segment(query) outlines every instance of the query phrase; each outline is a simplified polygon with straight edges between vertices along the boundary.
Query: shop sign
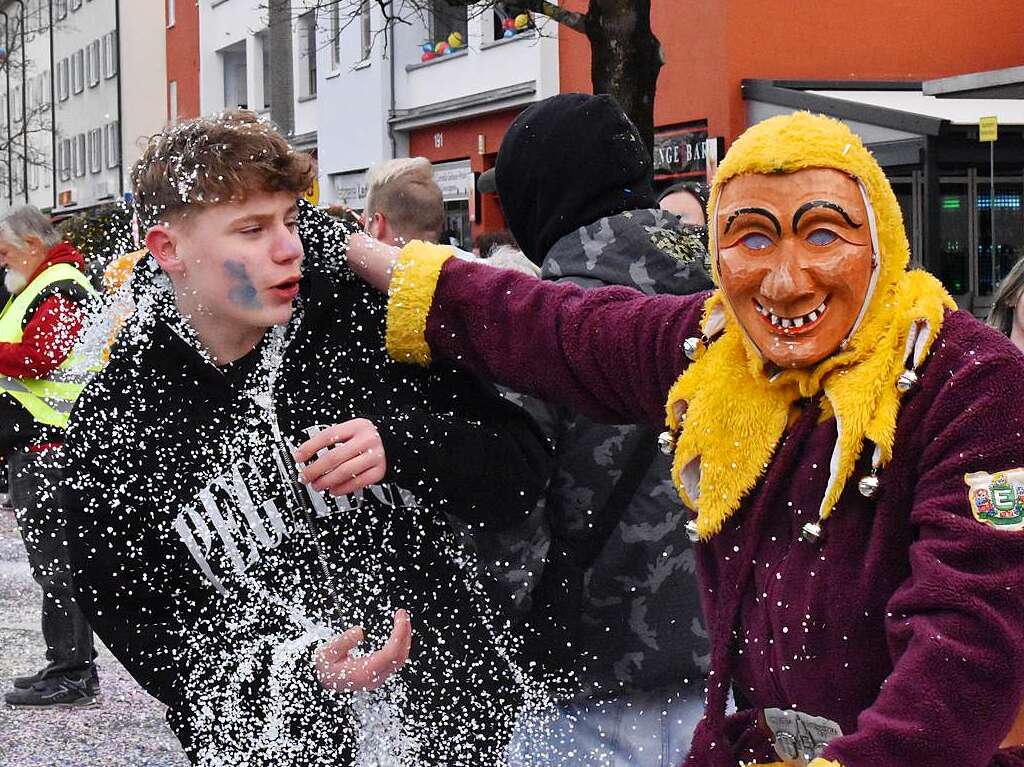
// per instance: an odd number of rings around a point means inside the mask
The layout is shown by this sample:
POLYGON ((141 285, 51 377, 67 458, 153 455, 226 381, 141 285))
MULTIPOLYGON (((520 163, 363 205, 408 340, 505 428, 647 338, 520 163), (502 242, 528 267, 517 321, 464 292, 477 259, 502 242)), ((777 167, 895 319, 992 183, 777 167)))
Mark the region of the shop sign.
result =
POLYGON ((330 177, 336 203, 353 210, 361 211, 365 209, 368 186, 366 182, 366 172, 343 174, 334 174, 330 177))
POLYGON ((998 138, 998 118, 995 116, 979 118, 979 142, 996 142, 998 138))
POLYGON ((310 187, 304 194, 302 198, 314 206, 319 205, 320 195, 320 187, 318 178, 314 178, 310 187))
POLYGON ((473 173, 469 159, 451 162, 433 164, 433 178, 440 188, 445 201, 458 200, 469 200, 473 195, 473 173))
POLYGON ((654 145, 654 173, 656 177, 705 174, 707 159, 706 151, 708 135, 706 127, 666 131, 655 136, 654 145))

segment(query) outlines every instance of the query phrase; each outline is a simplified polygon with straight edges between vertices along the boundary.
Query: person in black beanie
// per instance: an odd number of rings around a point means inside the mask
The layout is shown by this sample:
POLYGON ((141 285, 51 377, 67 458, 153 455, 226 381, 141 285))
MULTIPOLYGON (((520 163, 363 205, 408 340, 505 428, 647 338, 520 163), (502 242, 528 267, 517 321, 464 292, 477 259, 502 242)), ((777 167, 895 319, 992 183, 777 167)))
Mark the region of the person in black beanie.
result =
MULTIPOLYGON (((628 764, 644 767, 674 767, 682 762, 702 706, 707 639, 703 634, 691 544, 684 529, 685 518, 666 481, 670 461, 657 451, 657 434, 646 428, 597 424, 569 410, 527 399, 525 405, 555 442, 555 462, 539 528, 522 535, 537 548, 511 568, 535 574, 527 585, 506 576, 506 585, 516 585, 527 668, 539 669, 559 699, 559 716, 547 723, 522 722, 513 736, 509 756, 510 766, 628 764)), ((611 96, 558 95, 530 106, 513 123, 501 144, 496 165, 496 186, 507 224, 527 257, 541 266, 541 278, 594 287, 618 284, 648 293, 691 293, 710 288, 701 238, 673 214, 659 210, 652 184, 652 159, 638 131, 611 96)), ((488 553, 500 548, 494 541, 479 541, 488 553)), ((506 547, 506 560, 524 548, 506 547)))
POLYGON ((632 210, 654 209, 658 207, 652 183, 652 160, 639 132, 611 96, 570 93, 551 97, 529 107, 514 120, 502 141, 495 168, 499 197, 509 227, 523 251, 534 262, 540 264, 549 249, 564 236, 603 217, 632 210))

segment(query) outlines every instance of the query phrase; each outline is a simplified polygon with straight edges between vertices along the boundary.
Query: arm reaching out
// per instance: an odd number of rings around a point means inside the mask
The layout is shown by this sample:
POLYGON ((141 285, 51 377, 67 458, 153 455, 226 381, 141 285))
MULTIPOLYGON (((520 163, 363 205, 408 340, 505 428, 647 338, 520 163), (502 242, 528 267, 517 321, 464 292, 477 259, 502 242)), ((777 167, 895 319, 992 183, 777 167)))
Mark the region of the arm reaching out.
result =
POLYGON ((379 291, 386 293, 390 286, 394 267, 398 260, 400 249, 383 243, 361 232, 355 232, 349 238, 346 252, 349 266, 359 277, 379 291))
POLYGON ((679 296, 647 296, 630 288, 612 287, 588 290, 572 285, 540 281, 508 271, 454 259, 449 248, 414 242, 399 251, 361 237, 350 239, 349 261, 358 274, 376 287, 389 290, 387 344, 393 358, 426 365, 434 356, 448 358, 477 374, 519 391, 573 407, 593 419, 609 422, 663 424, 665 395, 687 363, 682 347, 687 337, 698 336, 706 294, 679 296))
POLYGON ((362 627, 352 627, 317 650, 315 657, 316 674, 321 684, 327 689, 339 692, 367 691, 376 689, 406 664, 411 647, 412 629, 410 615, 404 610, 398 609, 394 614, 394 624, 389 638, 381 649, 367 655, 354 657, 350 654, 364 639, 362 627))

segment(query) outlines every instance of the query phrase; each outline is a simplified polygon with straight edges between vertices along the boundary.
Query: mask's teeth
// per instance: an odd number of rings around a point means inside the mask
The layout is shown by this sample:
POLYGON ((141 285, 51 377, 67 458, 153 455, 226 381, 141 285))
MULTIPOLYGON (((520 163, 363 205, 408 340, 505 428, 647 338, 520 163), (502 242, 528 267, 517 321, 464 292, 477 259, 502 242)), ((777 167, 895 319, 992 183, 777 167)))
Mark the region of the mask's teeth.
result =
POLYGON ((787 329, 791 326, 791 322, 792 321, 787 318, 782 318, 781 320, 781 324, 782 328, 787 329))
POLYGON ((769 312, 769 317, 770 321, 772 324, 777 326, 779 323, 779 318, 774 315, 774 313, 769 312))
POLYGON ((801 328, 804 323, 804 318, 800 317, 799 317, 792 321, 795 328, 801 328))
POLYGON ((816 310, 819 314, 823 313, 826 307, 826 305, 825 301, 823 301, 816 310))
POLYGON ((807 316, 808 322, 813 322, 818 318, 819 314, 820 313, 817 310, 813 311, 808 315, 807 316))

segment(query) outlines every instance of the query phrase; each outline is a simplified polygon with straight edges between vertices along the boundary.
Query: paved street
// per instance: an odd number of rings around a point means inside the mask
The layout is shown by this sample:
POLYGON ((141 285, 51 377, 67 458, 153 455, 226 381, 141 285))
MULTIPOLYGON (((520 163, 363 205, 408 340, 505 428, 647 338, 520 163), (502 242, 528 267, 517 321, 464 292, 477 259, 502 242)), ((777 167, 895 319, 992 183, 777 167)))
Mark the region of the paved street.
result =
MULTIPOLYGON (((175 738, 164 721, 162 706, 143 692, 105 648, 100 647, 99 661, 102 690, 99 705, 86 709, 21 710, 0 705, 0 767, 185 767, 187 763, 175 738)), ((9 690, 11 676, 35 671, 43 662, 44 647, 39 625, 40 591, 31 578, 23 546, 12 513, 0 509, 0 685, 9 690)))

